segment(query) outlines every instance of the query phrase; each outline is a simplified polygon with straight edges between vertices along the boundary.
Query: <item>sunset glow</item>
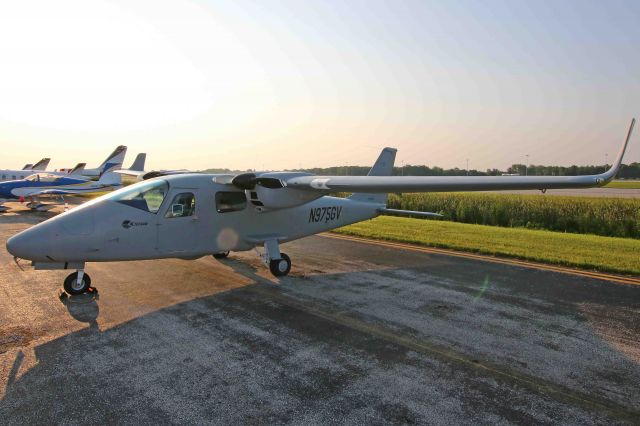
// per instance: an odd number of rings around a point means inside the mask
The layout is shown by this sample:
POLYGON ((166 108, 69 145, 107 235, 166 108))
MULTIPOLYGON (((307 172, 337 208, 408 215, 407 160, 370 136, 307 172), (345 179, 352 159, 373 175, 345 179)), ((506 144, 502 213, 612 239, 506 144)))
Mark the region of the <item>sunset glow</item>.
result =
MULTIPOLYGON (((84 161, 96 164, 118 144, 129 145, 129 163, 137 152, 148 152, 148 168, 206 168, 211 167, 280 169, 317 166, 370 164, 384 145, 399 148, 398 162, 463 168, 468 157, 471 168, 484 169, 524 162, 526 153, 534 164, 600 164, 615 154, 631 117, 640 113, 640 61, 634 53, 640 41, 640 7, 637 2, 594 3, 436 2, 333 2, 95 1, 65 0, 5 2, 0 6, 0 141, 3 167, 18 167, 50 155, 54 169, 84 161)), ((640 148, 633 143, 627 162, 640 161, 640 148)))

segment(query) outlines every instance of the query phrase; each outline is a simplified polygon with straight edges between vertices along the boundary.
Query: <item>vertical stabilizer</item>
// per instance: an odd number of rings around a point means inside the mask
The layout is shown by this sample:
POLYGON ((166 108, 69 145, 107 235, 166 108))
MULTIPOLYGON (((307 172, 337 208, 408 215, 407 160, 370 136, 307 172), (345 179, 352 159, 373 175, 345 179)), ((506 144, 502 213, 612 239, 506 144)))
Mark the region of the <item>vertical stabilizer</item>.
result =
POLYGON ((117 168, 121 168, 126 154, 127 147, 122 145, 116 148, 98 168, 101 174, 106 172, 106 171, 114 168, 115 165, 117 168))
POLYGON ((32 170, 43 171, 45 171, 49 164, 50 160, 50 158, 43 158, 32 166, 32 170))
MULTIPOLYGON (((383 149, 381 153, 371 169, 370 170, 367 176, 392 176, 397 149, 387 147, 383 149)), ((355 193, 349 198, 358 201, 386 204, 388 198, 388 194, 379 194, 355 193)))
POLYGON ((129 170, 142 172, 144 170, 146 159, 146 153, 139 153, 136 157, 133 163, 129 168, 129 170))
POLYGON ((69 175, 79 175, 81 176, 84 169, 86 165, 86 163, 78 163, 69 173, 69 175))

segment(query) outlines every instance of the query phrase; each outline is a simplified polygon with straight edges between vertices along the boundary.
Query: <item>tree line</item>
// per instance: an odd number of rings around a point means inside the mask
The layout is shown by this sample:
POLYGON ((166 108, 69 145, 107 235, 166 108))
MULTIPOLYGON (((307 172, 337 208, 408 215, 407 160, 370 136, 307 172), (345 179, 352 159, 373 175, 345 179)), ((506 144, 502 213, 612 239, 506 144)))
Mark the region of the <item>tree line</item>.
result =
MULTIPOLYGON (((512 174, 536 176, 566 176, 600 174, 607 170, 610 166, 601 165, 579 166, 552 166, 534 165, 514 164, 505 171, 497 169, 489 169, 482 171, 473 169, 469 170, 457 168, 447 169, 422 165, 406 165, 402 167, 394 167, 392 175, 423 176, 499 176, 505 174, 512 174)), ((324 168, 316 168, 297 170, 319 175, 337 176, 344 175, 366 175, 370 169, 370 166, 335 166, 324 168)), ((624 164, 616 177, 627 179, 640 179, 640 163, 635 162, 630 164, 624 164)))
MULTIPOLYGON (((600 174, 607 170, 611 165, 565 166, 554 166, 534 165, 514 164, 505 171, 497 169, 489 169, 482 171, 473 169, 469 170, 457 168, 447 169, 435 166, 431 167, 423 165, 406 165, 402 167, 394 167, 392 175, 423 176, 499 176, 505 174, 512 174, 536 176, 566 176, 600 174)), ((291 171, 302 171, 317 175, 338 176, 348 175, 357 176, 367 175, 371 166, 332 166, 334 167, 287 170, 291 171)), ((640 179, 640 163, 634 162, 630 164, 624 164, 616 177, 626 179, 640 179)), ((239 173, 241 172, 218 168, 202 170, 206 173, 239 173)), ((250 172, 256 170, 246 170, 250 172)))

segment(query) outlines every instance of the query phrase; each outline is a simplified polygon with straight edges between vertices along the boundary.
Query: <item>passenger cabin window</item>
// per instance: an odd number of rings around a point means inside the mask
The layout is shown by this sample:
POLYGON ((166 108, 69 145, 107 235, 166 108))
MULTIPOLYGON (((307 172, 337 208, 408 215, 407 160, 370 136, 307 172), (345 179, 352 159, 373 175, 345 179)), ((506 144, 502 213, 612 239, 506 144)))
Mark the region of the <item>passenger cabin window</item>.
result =
POLYGON ((125 205, 155 214, 157 213, 161 205, 169 190, 169 186, 167 182, 163 180, 151 181, 135 184, 112 193, 107 198, 125 205))
POLYGON ((166 213, 164 218, 169 218, 184 217, 193 216, 195 212, 195 197, 193 193, 182 193, 175 196, 166 213))
POLYGON ((247 202, 246 197, 244 192, 218 192, 215 197, 216 203, 216 208, 219 213, 224 213, 238 211, 242 210, 246 208, 247 202))

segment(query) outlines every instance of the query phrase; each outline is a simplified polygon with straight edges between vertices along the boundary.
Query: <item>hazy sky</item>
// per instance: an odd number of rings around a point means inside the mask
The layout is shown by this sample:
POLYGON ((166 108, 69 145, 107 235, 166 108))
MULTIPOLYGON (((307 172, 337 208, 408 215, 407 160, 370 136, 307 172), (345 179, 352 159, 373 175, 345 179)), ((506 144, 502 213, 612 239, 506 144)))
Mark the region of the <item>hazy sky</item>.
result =
MULTIPOLYGON (((372 163, 383 146, 398 147, 398 163, 464 167, 468 157, 471 168, 506 167, 529 156, 532 164, 600 164, 616 155, 632 116, 640 114, 640 1, 466 1, 238 1, 160 1, 20 0, 0 3, 0 168, 17 167, 45 156, 53 157, 52 167, 70 166, 82 160, 95 167, 117 144, 129 145, 129 162, 137 152, 148 152, 148 168, 201 168, 214 167, 274 169, 372 163)), ((626 161, 640 161, 640 127, 626 161)))

